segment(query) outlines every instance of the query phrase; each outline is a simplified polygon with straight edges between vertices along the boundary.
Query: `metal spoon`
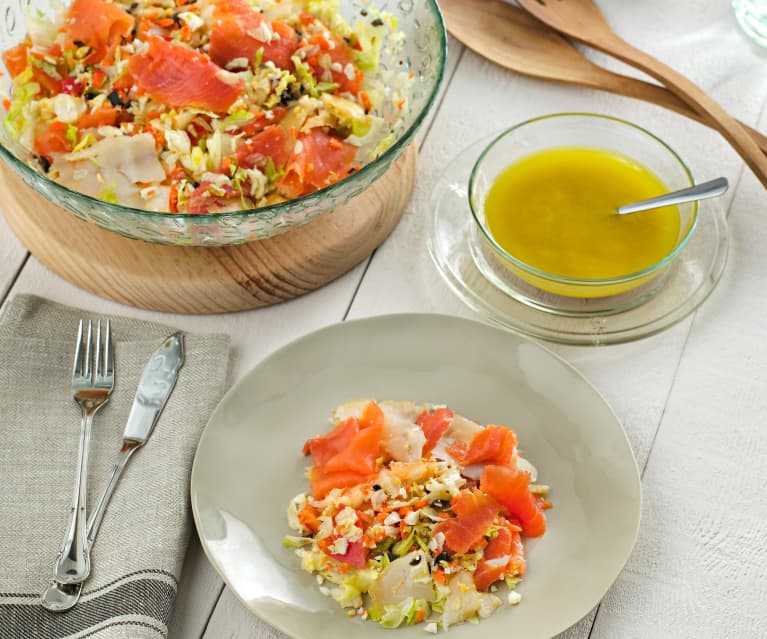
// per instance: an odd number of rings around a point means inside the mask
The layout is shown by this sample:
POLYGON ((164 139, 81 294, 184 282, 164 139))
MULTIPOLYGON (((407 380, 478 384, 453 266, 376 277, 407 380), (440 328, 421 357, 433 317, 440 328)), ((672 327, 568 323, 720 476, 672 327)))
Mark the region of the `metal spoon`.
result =
POLYGON ((625 215, 647 210, 715 197, 722 195, 728 190, 728 179, 722 177, 691 187, 679 190, 657 197, 621 206, 616 209, 617 215, 625 215))

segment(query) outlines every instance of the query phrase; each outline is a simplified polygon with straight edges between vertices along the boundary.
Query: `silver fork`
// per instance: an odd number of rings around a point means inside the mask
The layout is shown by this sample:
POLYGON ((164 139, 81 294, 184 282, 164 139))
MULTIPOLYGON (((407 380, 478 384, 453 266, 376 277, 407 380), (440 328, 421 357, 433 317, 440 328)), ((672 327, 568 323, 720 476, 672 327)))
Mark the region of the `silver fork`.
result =
POLYGON ((103 337, 101 320, 98 321, 94 349, 92 323, 88 321, 86 335, 82 319, 79 324, 72 380, 73 397, 81 409, 81 425, 77 468, 70 519, 62 547, 54 567, 54 578, 61 583, 70 584, 84 581, 90 573, 90 551, 87 539, 87 520, 86 505, 88 455, 93 416, 108 400, 114 386, 114 359, 110 323, 107 319, 103 337))

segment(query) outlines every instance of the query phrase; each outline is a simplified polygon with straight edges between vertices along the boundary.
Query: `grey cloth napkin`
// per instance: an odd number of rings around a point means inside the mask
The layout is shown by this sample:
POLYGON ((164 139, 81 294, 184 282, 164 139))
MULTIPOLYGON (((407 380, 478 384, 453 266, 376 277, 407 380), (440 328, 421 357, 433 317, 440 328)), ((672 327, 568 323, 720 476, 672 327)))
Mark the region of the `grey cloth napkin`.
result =
MULTIPOLYGON (((167 636, 174 598, 191 528, 189 481, 194 452, 203 427, 224 390, 228 371, 228 337, 185 335, 185 362, 174 390, 148 443, 132 456, 118 484, 91 553, 93 568, 78 606, 63 614, 49 613, 39 602, 39 595, 48 583, 69 516, 79 441, 80 413, 71 396, 71 374, 78 319, 105 319, 32 296, 16 296, 0 317, 0 639, 154 639, 167 636)), ((116 365, 116 384, 108 404, 97 413, 92 430, 88 479, 88 508, 92 510, 107 481, 122 441, 122 433, 140 376, 151 354, 174 329, 138 320, 112 317, 116 365)))

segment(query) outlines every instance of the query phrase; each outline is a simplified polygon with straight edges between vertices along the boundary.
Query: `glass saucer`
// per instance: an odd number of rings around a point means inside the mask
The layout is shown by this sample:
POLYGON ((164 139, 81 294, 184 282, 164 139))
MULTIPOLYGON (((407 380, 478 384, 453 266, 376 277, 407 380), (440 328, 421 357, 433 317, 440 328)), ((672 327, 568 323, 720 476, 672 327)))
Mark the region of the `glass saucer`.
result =
POLYGON ((542 291, 517 278, 493 262, 470 211, 467 189, 473 162, 495 136, 488 136, 466 148, 450 162, 437 182, 431 195, 427 234, 429 252, 440 273, 462 301, 489 321, 526 335, 559 343, 581 345, 600 345, 626 342, 653 335, 679 322, 696 309, 713 291, 723 272, 728 252, 728 234, 725 213, 716 200, 701 201, 698 225, 688 244, 664 273, 636 290, 609 298, 586 299, 563 297, 542 291))

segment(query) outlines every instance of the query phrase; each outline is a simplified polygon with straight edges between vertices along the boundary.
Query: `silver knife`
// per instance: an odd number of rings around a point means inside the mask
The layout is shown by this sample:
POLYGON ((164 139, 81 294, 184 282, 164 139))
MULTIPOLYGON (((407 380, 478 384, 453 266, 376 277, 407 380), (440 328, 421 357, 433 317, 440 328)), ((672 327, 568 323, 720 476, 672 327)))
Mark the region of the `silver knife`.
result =
POLYGON ((109 482, 88 522, 87 533, 88 546, 92 545, 109 501, 122 471, 133 453, 148 441, 175 385, 179 371, 184 361, 183 337, 181 333, 176 333, 166 339, 163 343, 153 354, 142 373, 127 422, 124 430, 122 446, 111 474, 109 482))
MULTIPOLYGON (((121 474, 132 454, 147 442, 176 383, 178 372, 184 362, 184 352, 183 337, 181 333, 177 333, 165 339, 163 343, 153 354, 143 371, 123 434, 122 445, 108 483, 87 523, 87 536, 86 543, 89 549, 93 544, 108 504, 121 474)), ((55 612, 63 612, 73 607, 79 599, 82 583, 64 584, 52 579, 42 596, 43 607, 55 612)))

